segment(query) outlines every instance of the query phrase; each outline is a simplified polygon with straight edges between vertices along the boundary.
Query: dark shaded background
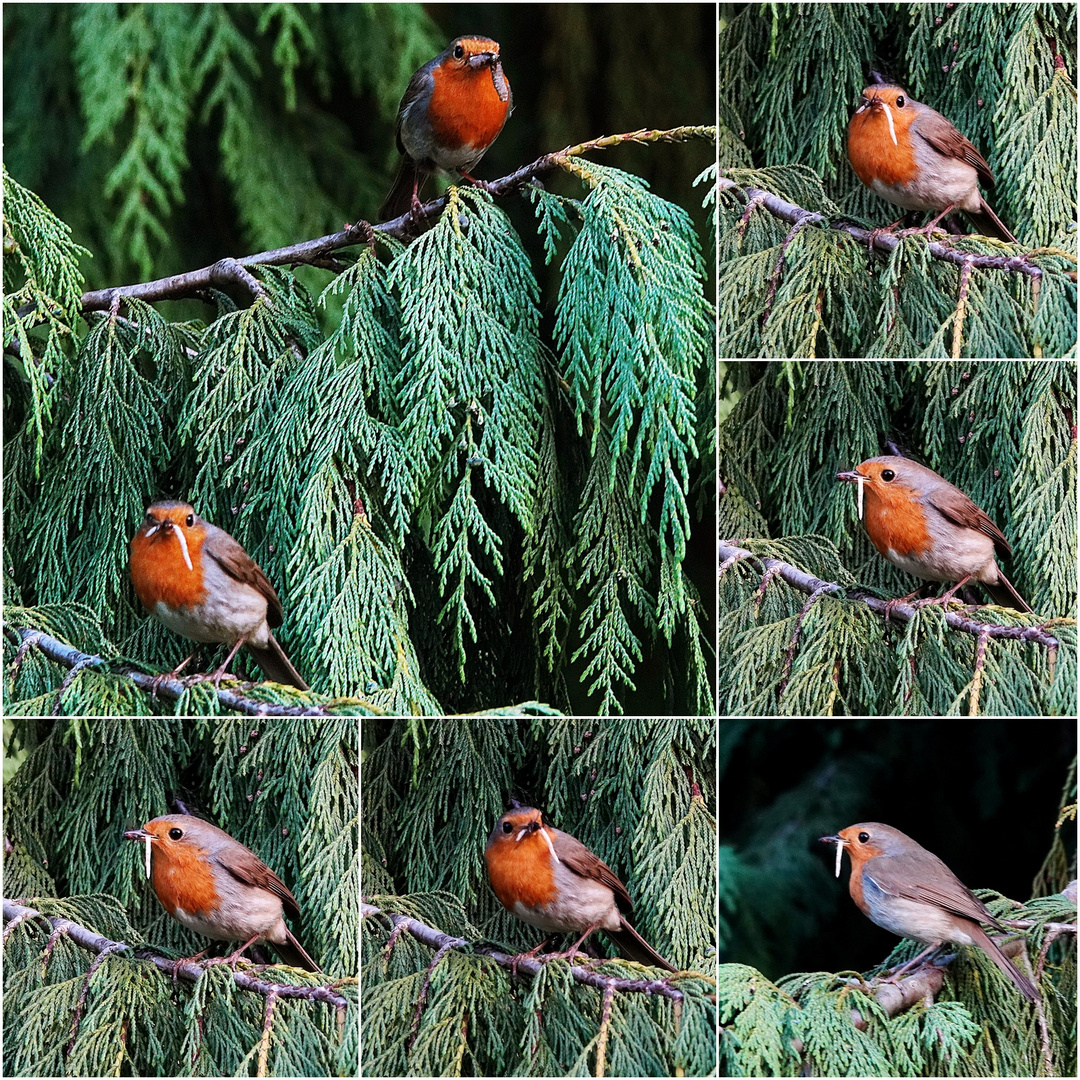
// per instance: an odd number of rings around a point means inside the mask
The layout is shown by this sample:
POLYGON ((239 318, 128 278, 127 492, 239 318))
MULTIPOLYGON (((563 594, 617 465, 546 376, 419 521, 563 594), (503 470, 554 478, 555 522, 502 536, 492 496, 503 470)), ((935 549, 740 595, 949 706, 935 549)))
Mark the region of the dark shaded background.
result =
MULTIPOLYGON (((867 970, 884 960, 900 939, 871 923, 856 907, 847 892, 850 860, 845 856, 839 880, 833 878, 835 846, 819 843, 817 838, 862 821, 880 821, 899 829, 941 858, 970 889, 991 888, 1015 900, 1028 900, 1050 848, 1064 788, 1077 754, 1076 718, 1040 720, 720 720, 719 843, 734 848, 734 860, 721 860, 721 896, 734 889, 734 912, 721 910, 720 961, 755 965, 771 980, 795 971, 867 970)), ((1075 824, 1062 827, 1071 873, 1075 877, 1075 824)), ((1065 802, 1075 801, 1075 775, 1065 802)), ((1060 889, 1066 882, 1056 881, 1040 895, 1060 889)))

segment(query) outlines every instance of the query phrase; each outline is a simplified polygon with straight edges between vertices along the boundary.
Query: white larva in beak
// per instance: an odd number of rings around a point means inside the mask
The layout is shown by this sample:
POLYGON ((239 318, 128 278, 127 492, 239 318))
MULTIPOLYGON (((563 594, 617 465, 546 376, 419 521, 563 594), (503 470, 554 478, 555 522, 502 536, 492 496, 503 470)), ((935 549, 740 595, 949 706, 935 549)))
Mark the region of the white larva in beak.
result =
POLYGON ((145 868, 146 878, 150 880, 151 872, 151 848, 152 838, 149 834, 144 838, 145 846, 145 868))
POLYGON ((546 829, 540 828, 539 832, 544 838, 548 846, 552 859, 557 863, 560 862, 549 835, 546 829))
POLYGON ((894 146, 898 145, 890 106, 886 102, 882 102, 889 128, 891 137, 894 144, 894 146))
MULTIPOLYGON (((194 569, 191 561, 185 536, 182 530, 178 527, 174 527, 173 531, 180 545, 183 557, 186 565, 189 571, 194 569)), ((860 487, 860 497, 861 495, 861 485, 860 487)))
MULTIPOLYGON (((835 877, 838 878, 840 873, 841 868, 842 856, 844 845, 838 840, 836 844, 835 877)), ((859 489, 861 494, 861 484, 859 489)))

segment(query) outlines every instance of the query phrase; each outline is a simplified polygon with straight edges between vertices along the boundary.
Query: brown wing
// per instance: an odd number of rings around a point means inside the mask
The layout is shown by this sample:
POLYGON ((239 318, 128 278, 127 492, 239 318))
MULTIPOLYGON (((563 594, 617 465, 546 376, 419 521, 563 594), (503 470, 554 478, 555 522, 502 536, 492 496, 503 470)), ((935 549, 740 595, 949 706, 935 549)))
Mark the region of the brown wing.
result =
POLYGON ((263 888, 278 895, 281 899, 285 913, 292 917, 299 917, 298 905, 293 895, 281 879, 252 852, 238 844, 239 851, 231 848, 224 851, 220 850, 214 854, 220 865, 242 883, 263 888))
POLYGON ((958 916, 998 926, 997 922, 986 907, 948 868, 942 861, 928 851, 892 856, 882 856, 872 859, 865 865, 864 870, 880 888, 889 894, 911 900, 934 904, 958 916))
POLYGON ((207 536, 202 548, 203 552, 216 561, 231 577, 252 587, 262 594, 267 600, 267 622, 272 629, 278 626, 283 622, 283 610, 280 600, 265 574, 255 561, 250 557, 239 542, 218 527, 207 524, 207 536))
POLYGON ((616 904, 620 911, 627 916, 632 912, 632 904, 626 888, 610 868, 582 843, 572 836, 557 829, 546 827, 551 835, 556 853, 562 862, 579 875, 597 880, 608 886, 614 893, 616 904))
POLYGON ((943 155, 963 160, 975 168, 980 177, 991 187, 995 182, 988 164, 974 145, 947 119, 934 111, 927 109, 921 113, 914 127, 916 134, 921 137, 934 149, 943 155))
POLYGON ((449 54, 449 49, 440 54, 424 65, 413 74, 399 104, 395 128, 395 136, 397 148, 402 155, 406 154, 400 135, 403 115, 411 104, 415 101, 426 88, 431 86, 433 78, 432 73, 436 66, 442 63, 449 54))
POLYGON ((987 535, 993 540, 996 552, 1004 558, 1011 558, 1011 547, 1002 532, 988 515, 983 511, 966 495, 957 488, 950 490, 935 490, 929 497, 930 504, 947 519, 963 527, 975 529, 987 535))

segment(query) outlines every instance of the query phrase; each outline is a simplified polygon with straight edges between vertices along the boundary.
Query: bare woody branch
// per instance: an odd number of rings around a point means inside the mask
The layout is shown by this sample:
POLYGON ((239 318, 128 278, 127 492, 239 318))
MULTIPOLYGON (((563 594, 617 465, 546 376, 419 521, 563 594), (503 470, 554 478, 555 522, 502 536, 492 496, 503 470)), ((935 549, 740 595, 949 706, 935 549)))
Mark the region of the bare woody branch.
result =
MULTIPOLYGON (((822 581, 784 561, 759 555, 741 547, 722 543, 718 550, 720 562, 719 571, 721 577, 732 566, 745 559, 753 560, 765 569, 765 583, 773 576, 779 576, 794 588, 816 599, 821 595, 845 593, 849 598, 857 600, 884 617, 891 617, 905 623, 916 616, 918 610, 912 603, 898 603, 873 597, 858 589, 846 589, 838 583, 822 581)), ((945 611, 945 620, 951 628, 974 636, 1036 643, 1054 652, 1059 648, 1059 641, 1041 626, 1008 626, 978 621, 953 611, 945 611)))
MULTIPOLYGON (((541 972, 546 961, 533 957, 514 957, 493 947, 472 944, 468 939, 447 935, 413 918, 404 915, 387 913, 372 904, 361 902, 361 918, 380 918, 390 925, 394 939, 403 932, 408 932, 417 940, 436 951, 436 960, 440 959, 453 949, 460 949, 489 957, 505 968, 535 976, 541 972)), ((683 1001, 683 993, 671 985, 669 979, 626 979, 602 975, 581 965, 573 964, 569 970, 575 981, 608 992, 638 993, 661 996, 677 1002, 683 1001)))
MULTIPOLYGON (((147 302, 171 299, 208 296, 211 289, 232 283, 239 284, 254 295, 261 294, 261 285, 247 272, 248 268, 278 265, 312 265, 339 271, 345 266, 334 259, 335 251, 361 243, 372 243, 379 235, 405 239, 414 232, 416 222, 409 213, 375 226, 363 220, 338 232, 292 245, 234 259, 228 258, 201 269, 143 283, 85 292, 81 298, 82 313, 109 310, 119 298, 132 297, 147 302)), ((594 150, 604 150, 625 144, 675 143, 696 140, 715 140, 716 128, 711 126, 687 126, 666 130, 645 129, 596 139, 545 155, 500 179, 478 185, 494 197, 507 197, 551 172, 570 168, 574 158, 594 150)), ((427 219, 436 218, 449 203, 445 195, 423 204, 423 216, 427 219)))
MULTIPOLYGON (((81 671, 89 668, 104 673, 128 678, 143 691, 174 702, 189 688, 182 678, 165 678, 131 670, 116 671, 113 664, 97 654, 87 654, 39 630, 28 627, 15 627, 5 624, 4 629, 18 636, 21 642, 13 665, 16 673, 30 648, 35 648, 52 661, 70 670, 56 693, 53 715, 59 715, 63 693, 81 671)), ((342 714, 319 704, 283 704, 256 699, 236 690, 218 688, 215 692, 219 703, 225 708, 250 716, 334 716, 342 714)), ((382 715, 382 710, 353 698, 349 703, 350 712, 365 715, 382 715)))
MULTIPOLYGON (((832 220, 822 214, 809 211, 774 194, 752 186, 738 184, 729 178, 721 176, 718 181, 718 190, 733 192, 747 204, 744 219, 757 207, 763 207, 774 217, 799 229, 811 224, 823 225, 837 232, 845 232, 861 244, 868 245, 872 242, 873 248, 889 255, 902 241, 900 237, 885 231, 866 229, 852 222, 840 218, 832 220)), ((975 268, 1023 274, 1040 281, 1044 271, 1030 261, 1030 256, 1036 253, 991 255, 958 250, 944 242, 930 241, 927 248, 934 258, 970 269, 975 268)), ((1075 257, 1065 251, 1042 249, 1040 253, 1061 255, 1075 263, 1075 257)))
MULTIPOLYGON (((126 943, 106 938, 67 918, 45 915, 31 907, 3 899, 4 941, 25 921, 43 919, 51 928, 50 940, 54 942, 60 937, 66 937, 85 950, 95 954, 95 961, 91 966, 88 976, 95 971, 101 957, 133 948, 126 943)), ((239 971, 232 972, 234 983, 245 990, 273 997, 320 1001, 343 1011, 348 1005, 348 1000, 325 985, 301 986, 276 983, 239 971)), ((179 964, 169 959, 138 948, 134 953, 138 958, 148 960, 165 973, 193 983, 207 970, 205 963, 187 961, 179 964)))

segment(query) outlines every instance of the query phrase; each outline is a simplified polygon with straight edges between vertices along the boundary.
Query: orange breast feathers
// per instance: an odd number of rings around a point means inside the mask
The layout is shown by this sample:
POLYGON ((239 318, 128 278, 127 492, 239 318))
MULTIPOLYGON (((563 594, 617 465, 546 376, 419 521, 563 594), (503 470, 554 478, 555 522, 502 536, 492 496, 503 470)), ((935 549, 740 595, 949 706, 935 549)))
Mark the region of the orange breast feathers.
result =
POLYGON ((188 841, 182 845, 166 840, 153 841, 152 884, 161 904, 173 915, 178 907, 190 915, 206 917, 219 907, 219 898, 215 887, 213 873, 208 871, 210 854, 188 841), (156 846, 162 843, 169 844, 168 852, 163 852, 156 846))
POLYGON ((130 550, 130 573, 138 598, 151 613, 160 601, 170 608, 193 608, 205 601, 207 595, 202 567, 201 552, 204 535, 201 530, 191 529, 184 533, 192 568, 188 568, 180 542, 172 528, 158 530, 152 537, 146 537, 143 529, 132 538, 130 550))
POLYGON ((533 832, 516 841, 512 836, 503 837, 485 853, 492 888, 505 908, 512 911, 517 901, 528 907, 542 907, 555 902, 557 894, 547 841, 538 832, 533 832))
POLYGON ((899 110, 886 103, 855 112, 849 124, 848 151, 852 167, 864 185, 870 187, 875 179, 889 186, 909 184, 917 174, 913 145, 908 129, 915 115, 911 110, 899 110), (888 121, 883 110, 890 107, 897 140, 894 144, 888 121))
POLYGON ((865 524, 867 532, 878 551, 885 556, 890 548, 901 556, 922 555, 931 547, 931 538, 926 525, 926 511, 920 502, 912 497, 906 489, 890 486, 876 478, 866 485, 865 524))
POLYGON ((505 83, 505 96, 501 97, 495 83, 496 73, 491 67, 461 68, 445 65, 434 73, 434 84, 428 114, 436 140, 447 148, 469 147, 484 150, 498 137, 507 119, 510 101, 509 85, 499 68, 498 75, 505 83))

